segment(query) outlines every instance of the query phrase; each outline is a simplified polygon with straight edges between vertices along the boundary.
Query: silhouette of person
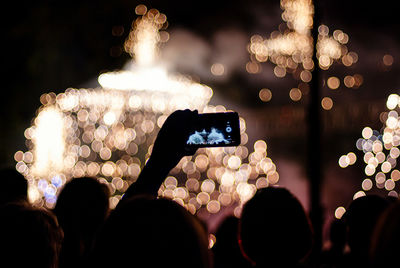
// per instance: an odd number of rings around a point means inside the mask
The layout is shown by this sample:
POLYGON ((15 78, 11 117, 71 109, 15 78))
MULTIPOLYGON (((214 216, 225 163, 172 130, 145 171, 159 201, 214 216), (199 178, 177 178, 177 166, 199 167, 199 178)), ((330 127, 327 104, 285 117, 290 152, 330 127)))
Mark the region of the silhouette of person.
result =
POLYGON ((348 267, 367 267, 369 264, 369 252, 372 233, 378 220, 382 213, 390 204, 388 200, 377 195, 366 195, 353 200, 342 218, 345 220, 347 227, 347 237, 350 253, 346 257, 346 261, 345 265, 348 267))
POLYGON ((373 268, 392 267, 394 263, 396 263, 398 255, 400 251, 400 243, 399 245, 400 237, 400 200, 393 203, 383 212, 376 225, 372 235, 370 253, 370 258, 373 268))
POLYGON ((300 265, 302 261, 310 252, 313 242, 312 229, 308 218, 301 204, 297 198, 285 188, 279 187, 268 187, 259 189, 256 193, 243 207, 242 213, 239 226, 239 243, 244 254, 256 267, 296 267, 300 265))
POLYGON ((8 202, 12 202, 16 201, 23 200, 27 201, 27 195, 28 185, 27 181, 21 173, 16 170, 12 168, 3 168, 0 172, 0 181, 1 185, 0 190, 0 205, 4 204, 8 202))
POLYGON ((59 264, 60 268, 67 267, 83 267, 92 248, 96 234, 104 222, 109 210, 109 197, 110 195, 108 187, 104 184, 99 182, 96 178, 88 177, 83 177, 79 178, 75 178, 66 183, 59 195, 54 210, 53 210, 64 232, 64 238, 60 255, 60 260, 59 264))
POLYGON ((234 216, 227 216, 222 222, 219 226, 215 234, 216 240, 215 244, 212 248, 213 256, 213 264, 215 268, 240 268, 249 268, 252 266, 250 262, 245 259, 242 254, 238 243, 239 219, 234 216))
POLYGON ((58 224, 55 216, 49 211, 39 208, 35 208, 25 201, 20 201, 16 202, 10 202, 4 205, 0 206, 0 213, 1 217, 0 224, 0 242, 1 246, 0 255, 0 267, 15 267, 22 268, 29 267, 56 268, 58 263, 58 255, 60 250, 62 237, 62 231, 58 224))
POLYGON ((151 267, 170 267, 183 268, 190 267, 199 268, 210 267, 210 260, 208 254, 208 238, 206 230, 197 217, 191 214, 183 207, 172 200, 145 195, 140 195, 127 199, 111 213, 98 237, 94 252, 92 267, 138 267, 142 266, 151 267))
POLYGON ((170 171, 180 160, 183 156, 194 154, 195 150, 188 150, 185 146, 189 132, 196 119, 197 111, 179 110, 171 114, 164 123, 158 134, 150 157, 135 183, 130 186, 121 200, 106 221, 97 238, 91 260, 91 267, 125 266, 130 267, 144 265, 151 267, 194 267, 205 268, 210 267, 210 262, 207 231, 203 223, 195 216, 191 214, 183 207, 171 200, 163 198, 157 198, 158 189, 170 171))

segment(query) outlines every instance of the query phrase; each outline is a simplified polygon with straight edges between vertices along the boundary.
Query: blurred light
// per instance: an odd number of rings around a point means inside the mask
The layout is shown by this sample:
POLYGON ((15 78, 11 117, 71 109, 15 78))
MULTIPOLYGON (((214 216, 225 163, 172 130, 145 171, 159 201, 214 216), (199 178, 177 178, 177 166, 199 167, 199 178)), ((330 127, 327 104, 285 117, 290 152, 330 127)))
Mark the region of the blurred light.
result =
POLYGON ((351 165, 355 164, 355 163, 357 159, 357 157, 355 153, 351 152, 350 151, 347 155, 347 156, 349 159, 349 165, 351 165))
POLYGON ((383 60, 384 65, 389 66, 393 65, 394 59, 392 55, 387 54, 385 55, 384 55, 382 60, 383 60))
POLYGON ((281 78, 285 76, 286 74, 286 69, 282 67, 278 66, 275 66, 274 69, 274 73, 276 76, 281 78))
POLYGON ((147 10, 147 7, 145 5, 141 4, 137 6, 136 5, 135 12, 138 15, 142 15, 142 16, 146 14, 147 10))
POLYGON ((271 100, 272 98, 272 94, 271 90, 264 88, 259 91, 259 97, 263 102, 267 102, 271 100))
POLYGON ((398 95, 396 94, 390 94, 388 98, 386 104, 387 108, 391 110, 395 109, 399 104, 400 99, 398 95))
POLYGON ((400 178, 400 171, 398 170, 393 170, 391 174, 391 179, 394 181, 398 181, 400 178))
POLYGON ((225 70, 225 68, 223 64, 219 63, 214 63, 211 67, 211 73, 216 76, 220 76, 224 74, 225 70))
MULTIPOLYGON (((400 180, 400 172, 397 168, 397 159, 400 155, 400 150, 398 147, 400 143, 399 103, 399 96, 396 94, 392 94, 388 96, 386 105, 389 111, 381 114, 380 119, 383 125, 380 131, 374 130, 369 127, 364 127, 361 133, 362 138, 358 139, 356 143, 356 148, 364 153, 363 159, 365 164, 365 175, 375 178, 375 185, 377 189, 386 190, 390 196, 398 197, 398 192, 396 190, 396 182, 400 180)), ((362 190, 356 193, 354 197, 358 197, 366 193, 362 191, 369 191, 375 186, 370 178, 362 180, 361 186, 362 190)), ((339 166, 346 167, 341 164, 345 160, 339 161, 339 166)), ((351 152, 346 155, 355 154, 351 152)), ((356 157, 353 162, 356 163, 356 157)))
POLYGON ((210 249, 214 246, 216 242, 216 238, 215 235, 211 234, 209 234, 209 243, 208 248, 210 249))
POLYGON ((344 214, 346 211, 344 207, 341 206, 336 209, 334 215, 335 213, 335 218, 340 219, 341 219, 344 214))
POLYGON ((385 189, 388 191, 392 191, 395 187, 395 183, 392 179, 388 179, 387 181, 386 179, 385 185, 385 189))
POLYGON ((271 171, 273 172, 269 172, 267 175, 267 177, 269 184, 274 184, 278 183, 279 179, 279 174, 275 171, 271 171))
POLYGON ((207 203, 207 211, 213 214, 218 213, 220 210, 220 203, 216 200, 211 200, 211 201, 207 203))
POLYGON ((354 77, 353 77, 349 75, 347 75, 346 77, 345 75, 344 82, 343 80, 345 86, 349 88, 350 88, 354 87, 355 83, 355 81, 354 77))
POLYGON ((337 89, 340 85, 340 80, 336 77, 329 77, 327 81, 327 84, 330 89, 337 89))
POLYGON ((302 91, 301 93, 300 89, 296 88, 292 88, 289 93, 290 98, 294 101, 298 101, 300 100, 302 96, 302 91))
POLYGON ((340 157, 339 160, 339 165, 341 168, 345 168, 346 167, 350 164, 350 160, 348 156, 346 155, 344 155, 340 157))
POLYGON ((364 191, 368 191, 372 189, 373 185, 373 182, 369 179, 365 179, 362 183, 362 188, 364 191))
POLYGON ((255 74, 260 72, 261 71, 260 67, 261 68, 259 64, 255 62, 248 62, 246 65, 246 71, 251 74, 255 74))
MULTIPOLYGON (((286 23, 285 27, 280 27, 280 30, 272 32, 269 37, 265 38, 257 34, 251 36, 248 46, 248 50, 254 61, 250 62, 246 65, 246 70, 250 73, 259 73, 262 66, 256 63, 263 63, 269 60, 276 65, 273 71, 275 76, 281 78, 285 77, 287 73, 293 73, 294 77, 305 83, 309 83, 312 79, 311 71, 314 69, 316 64, 323 70, 328 70, 334 62, 342 62, 345 66, 349 67, 358 61, 358 55, 354 52, 349 52, 346 45, 349 41, 349 36, 341 30, 334 30, 331 37, 329 27, 325 25, 318 25, 318 38, 316 44, 316 48, 313 47, 313 39, 311 35, 311 29, 313 24, 314 7, 311 0, 281 0, 280 3, 283 11, 282 18, 286 23), (318 63, 314 63, 312 59, 314 49, 316 49, 316 54, 318 63)), ((346 77, 344 82, 347 87, 358 88, 363 82, 362 76, 357 75, 346 77)), ((340 80, 336 77, 330 77, 327 82, 328 87, 332 89, 337 89, 340 85, 340 80)), ((293 101, 298 101, 302 96, 296 93, 294 98, 292 93, 289 95, 293 101)), ((326 110, 331 110, 333 102, 328 102, 322 107, 326 110)))
POLYGON ((256 186, 258 189, 267 187, 269 186, 269 182, 268 182, 267 178, 263 177, 259 177, 256 182, 256 186))
POLYGON ((302 72, 301 70, 300 77, 302 81, 307 83, 311 81, 312 80, 312 76, 311 72, 307 70, 303 70, 302 72))
POLYGON ((321 102, 321 105, 324 110, 331 110, 333 106, 333 102, 331 98, 327 97, 324 97, 321 102))
POLYGON ((365 192, 361 191, 358 191, 358 192, 354 194, 353 199, 354 200, 358 198, 366 195, 365 192))
POLYGON ((33 176, 41 177, 50 174, 56 175, 55 174, 64 172, 69 167, 64 164, 64 157, 66 146, 65 142, 67 127, 66 129, 64 114, 52 105, 41 110, 35 120, 35 126, 32 139, 34 146, 32 151, 35 160, 31 171, 33 176))
MULTIPOLYGON (((28 152, 18 151, 14 154, 17 169, 29 180, 29 200, 37 206, 53 207, 61 186, 74 177, 87 176, 97 177, 100 182, 107 184, 111 193, 110 204, 111 208, 115 207, 130 184, 135 183, 151 152, 157 133, 170 113, 178 109, 196 109, 201 113, 224 112, 227 108, 221 105, 207 105, 212 96, 212 90, 207 86, 195 82, 186 76, 169 73, 158 61, 158 42, 164 39, 159 31, 166 23, 166 16, 154 9, 148 10, 146 6, 140 4, 134 11, 142 17, 136 20, 124 48, 134 57, 126 70, 101 74, 98 80, 103 88, 89 89, 77 89, 71 88, 57 95, 53 93, 43 94, 40 99, 42 104, 32 126, 25 130, 24 134, 27 140, 28 152)), ((262 140, 256 140, 253 153, 245 146, 249 139, 246 130, 246 121, 240 117, 241 145, 237 147, 199 149, 195 155, 183 158, 164 181, 158 192, 160 196, 170 198, 185 207, 194 215, 199 209, 211 213, 218 213, 222 206, 234 206, 237 213, 244 202, 254 194, 256 189, 274 184, 279 181, 279 175, 271 158, 267 158, 267 143, 262 140)), ((268 89, 262 89, 260 93, 260 100, 269 101, 272 95, 268 89)), ((255 61, 250 70, 258 72, 261 65, 255 61)), ((119 33, 124 29, 113 27, 114 35, 119 33)), ((219 65, 213 65, 217 75, 219 65)))
POLYGON ((354 88, 358 88, 359 87, 363 84, 363 80, 364 80, 362 75, 358 74, 356 74, 353 76, 354 78, 355 83, 354 88))
POLYGON ((369 127, 365 127, 362 131, 362 135, 364 139, 369 139, 371 138, 373 134, 373 130, 369 127))

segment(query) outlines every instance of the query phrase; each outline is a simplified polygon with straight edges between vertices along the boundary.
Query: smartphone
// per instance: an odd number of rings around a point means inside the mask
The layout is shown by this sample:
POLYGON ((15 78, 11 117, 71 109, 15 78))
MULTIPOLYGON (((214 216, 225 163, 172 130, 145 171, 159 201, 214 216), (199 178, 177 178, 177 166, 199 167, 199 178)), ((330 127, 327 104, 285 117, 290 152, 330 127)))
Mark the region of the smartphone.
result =
POLYGON ((240 128, 239 117, 237 112, 223 112, 219 113, 209 113, 199 114, 195 125, 189 134, 186 143, 187 146, 193 148, 210 147, 236 146, 240 145, 240 128))

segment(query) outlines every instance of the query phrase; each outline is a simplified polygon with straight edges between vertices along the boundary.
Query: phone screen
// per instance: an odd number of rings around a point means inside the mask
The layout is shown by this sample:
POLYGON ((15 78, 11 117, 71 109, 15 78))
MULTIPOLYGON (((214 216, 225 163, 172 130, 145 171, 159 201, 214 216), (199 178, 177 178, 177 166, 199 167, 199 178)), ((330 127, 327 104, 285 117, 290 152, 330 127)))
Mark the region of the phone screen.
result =
POLYGON ((194 128, 190 133, 186 142, 187 146, 192 147, 211 147, 232 146, 236 146, 240 144, 240 130, 239 117, 236 112, 227 112, 223 113, 207 113, 198 115, 198 119, 194 128))

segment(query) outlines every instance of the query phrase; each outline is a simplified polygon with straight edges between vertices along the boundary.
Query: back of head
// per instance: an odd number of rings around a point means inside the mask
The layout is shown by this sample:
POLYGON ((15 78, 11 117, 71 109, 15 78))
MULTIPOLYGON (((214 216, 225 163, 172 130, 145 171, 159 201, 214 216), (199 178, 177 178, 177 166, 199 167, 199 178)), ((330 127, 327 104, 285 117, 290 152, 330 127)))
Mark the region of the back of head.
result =
POLYGON ((352 254, 355 258, 366 261, 369 249, 372 233, 378 219, 381 214, 389 205, 389 201, 386 199, 377 195, 367 195, 353 200, 344 215, 344 219, 346 222, 348 229, 348 243, 352 254))
POLYGON ((372 236, 371 247, 370 251, 371 257, 372 267, 376 268, 385 267, 391 267, 397 258, 400 251, 400 201, 391 204, 382 214, 376 225, 372 236))
POLYGON ((79 178, 75 178, 68 182, 61 191, 58 197, 54 212, 58 219, 60 224, 67 234, 71 229, 75 231, 88 232, 95 230, 102 224, 106 217, 109 209, 109 191, 106 185, 100 182, 96 178, 88 177, 83 177, 79 178))
POLYGON ((238 241, 239 221, 238 217, 232 216, 228 216, 222 221, 217 230, 215 234, 216 238, 216 241, 212 249, 213 253, 214 261, 214 267, 240 267, 242 268, 247 267, 251 267, 251 263, 246 260, 243 256, 240 249, 238 241))
MULTIPOLYGON (((62 238, 62 232, 58 225, 56 218, 50 212, 43 209, 35 208, 25 202, 19 202, 17 203, 8 203, 0 208, 1 221, 0 222, 0 241, 2 250, 0 252, 0 261, 4 264, 14 267, 34 267, 53 268, 57 267, 58 255, 62 238)), ((0 264, 1 268, 4 265, 0 264)))
POLYGON ((124 200, 123 204, 118 205, 116 209, 111 213, 97 239, 91 265, 96 268, 101 267, 111 267, 115 265, 123 267, 134 267, 145 264, 148 267, 200 267, 198 268, 208 267, 209 263, 208 254, 208 243, 207 234, 204 227, 196 217, 192 215, 181 206, 173 201, 161 198, 157 199, 145 196, 140 196, 133 198, 124 200))
POLYGON ((77 267, 79 264, 83 266, 90 251, 92 249, 95 237, 100 227, 104 222, 109 210, 109 191, 106 185, 100 182, 95 178, 88 177, 74 178, 66 184, 59 194, 54 211, 60 224, 64 231, 64 238, 60 255, 59 267, 77 267))
POLYGON ((239 250, 238 241, 238 231, 239 219, 234 216, 228 216, 222 221, 217 230, 215 234, 216 238, 215 244, 213 247, 213 251, 222 254, 228 254, 226 255, 232 254, 232 249, 237 247, 239 250))
POLYGON ((287 189, 275 187, 260 188, 253 197, 244 205, 240 222, 240 237, 242 249, 247 256, 258 265, 277 264, 285 265, 294 264, 300 261, 310 251, 312 244, 312 230, 307 216, 301 204, 296 197, 291 194, 287 189))
POLYGON ((1 183, 0 192, 0 205, 8 202, 12 202, 22 200, 27 200, 27 194, 28 184, 26 180, 23 175, 16 170, 12 168, 4 168, 0 170, 0 185, 1 183))

